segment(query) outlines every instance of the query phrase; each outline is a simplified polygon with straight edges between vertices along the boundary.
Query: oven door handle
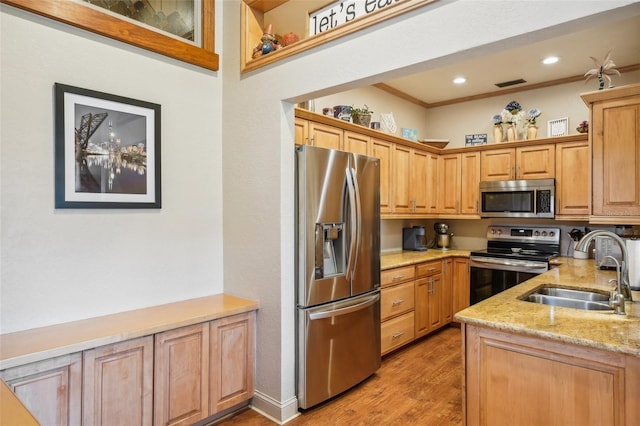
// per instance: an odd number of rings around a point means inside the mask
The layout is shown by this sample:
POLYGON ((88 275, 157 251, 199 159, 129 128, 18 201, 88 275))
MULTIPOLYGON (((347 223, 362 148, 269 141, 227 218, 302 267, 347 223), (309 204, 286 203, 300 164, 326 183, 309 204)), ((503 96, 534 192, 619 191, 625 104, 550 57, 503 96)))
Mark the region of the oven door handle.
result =
POLYGON ((509 266, 520 267, 524 267, 536 269, 547 269, 547 266, 543 264, 530 262, 518 261, 514 261, 516 262, 500 259, 501 260, 485 259, 480 260, 480 259, 473 258, 472 261, 476 263, 493 264, 509 266))

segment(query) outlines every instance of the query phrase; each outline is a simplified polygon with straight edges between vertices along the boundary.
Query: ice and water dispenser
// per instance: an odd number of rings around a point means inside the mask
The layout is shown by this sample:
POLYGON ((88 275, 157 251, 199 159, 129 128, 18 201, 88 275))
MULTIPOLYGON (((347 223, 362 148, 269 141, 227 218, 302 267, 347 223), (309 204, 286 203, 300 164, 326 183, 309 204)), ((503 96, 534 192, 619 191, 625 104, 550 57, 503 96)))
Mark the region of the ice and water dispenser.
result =
POLYGON ((316 223, 315 240, 315 278, 320 279, 338 275, 343 275, 345 272, 345 256, 344 223, 316 223))

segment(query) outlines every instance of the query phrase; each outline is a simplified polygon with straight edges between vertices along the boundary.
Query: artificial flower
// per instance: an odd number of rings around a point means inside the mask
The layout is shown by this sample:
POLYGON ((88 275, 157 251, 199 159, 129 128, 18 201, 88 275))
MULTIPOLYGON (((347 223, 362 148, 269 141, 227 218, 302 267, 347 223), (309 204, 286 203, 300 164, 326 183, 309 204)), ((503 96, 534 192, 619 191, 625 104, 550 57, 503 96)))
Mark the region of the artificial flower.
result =
POLYGON ((491 118, 492 123, 495 125, 501 125, 502 123, 502 118, 501 114, 494 114, 491 118))
POLYGON ((537 118, 541 115, 541 110, 540 110, 536 108, 533 108, 528 111, 526 119, 526 123, 533 125, 537 124, 536 123, 537 118))

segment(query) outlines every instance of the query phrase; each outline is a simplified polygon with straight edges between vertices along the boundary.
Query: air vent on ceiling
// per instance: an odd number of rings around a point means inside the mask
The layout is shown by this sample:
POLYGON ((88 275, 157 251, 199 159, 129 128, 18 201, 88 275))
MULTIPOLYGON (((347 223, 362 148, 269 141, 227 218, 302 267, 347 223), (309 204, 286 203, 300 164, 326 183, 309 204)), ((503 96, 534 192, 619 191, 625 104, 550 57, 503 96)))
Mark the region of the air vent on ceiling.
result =
POLYGON ((526 83, 526 80, 522 79, 518 79, 516 80, 509 81, 505 82, 497 83, 495 85, 500 88, 502 88, 519 84, 526 83))

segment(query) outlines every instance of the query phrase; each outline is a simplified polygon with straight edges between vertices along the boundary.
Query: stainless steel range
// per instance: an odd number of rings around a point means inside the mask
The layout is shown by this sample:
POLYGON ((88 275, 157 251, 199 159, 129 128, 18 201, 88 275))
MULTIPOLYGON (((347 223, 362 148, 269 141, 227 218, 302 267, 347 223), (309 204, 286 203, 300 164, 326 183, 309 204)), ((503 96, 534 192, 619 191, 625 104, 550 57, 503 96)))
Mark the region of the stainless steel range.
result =
POLYGON ((552 227, 491 226, 487 230, 487 250, 473 251, 470 255, 470 303, 474 304, 549 270, 549 261, 559 255, 560 245, 560 229, 552 227))

